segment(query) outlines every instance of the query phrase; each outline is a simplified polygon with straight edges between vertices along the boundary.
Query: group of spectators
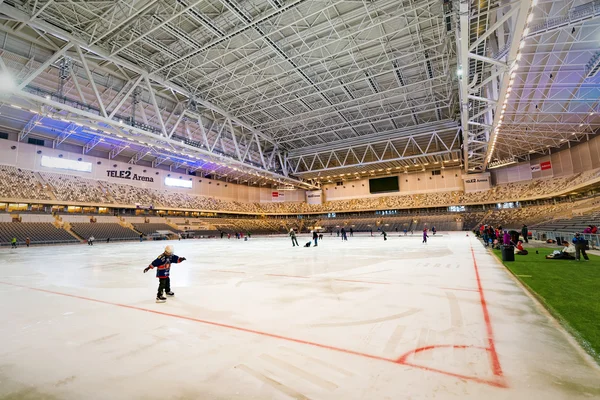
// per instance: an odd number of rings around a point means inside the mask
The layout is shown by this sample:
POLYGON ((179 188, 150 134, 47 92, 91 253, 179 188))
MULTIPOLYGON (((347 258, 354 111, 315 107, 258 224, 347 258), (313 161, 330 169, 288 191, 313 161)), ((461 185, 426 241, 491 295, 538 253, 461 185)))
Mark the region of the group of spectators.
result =
POLYGON ((523 246, 523 241, 528 244, 529 240, 529 233, 528 228, 524 223, 520 232, 513 230, 510 231, 502 228, 502 226, 492 227, 494 226, 482 224, 479 228, 476 234, 483 239, 485 246, 494 249, 501 249, 500 245, 507 246, 514 246, 514 253, 518 255, 527 255, 528 251, 523 246), (524 238, 520 241, 519 233, 524 238))
POLYGON ((572 187, 596 178, 600 175, 600 170, 595 170, 570 176, 542 179, 498 185, 487 191, 464 193, 460 191, 437 192, 328 201, 322 204, 310 205, 304 202, 263 203, 235 201, 162 189, 142 188, 119 183, 100 181, 67 175, 42 172, 39 176, 40 181, 34 172, 7 166, 0 166, 0 197, 31 199, 49 199, 51 192, 57 199, 86 203, 102 203, 126 205, 140 204, 176 208, 231 212, 266 213, 288 213, 333 212, 429 207, 511 201, 536 198, 562 192, 572 187))

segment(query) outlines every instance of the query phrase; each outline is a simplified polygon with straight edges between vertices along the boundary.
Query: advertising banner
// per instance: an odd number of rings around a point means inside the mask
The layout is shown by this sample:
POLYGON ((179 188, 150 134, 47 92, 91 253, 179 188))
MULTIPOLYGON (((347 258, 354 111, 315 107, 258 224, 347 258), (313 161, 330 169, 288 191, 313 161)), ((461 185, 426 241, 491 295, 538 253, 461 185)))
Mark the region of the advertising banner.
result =
POLYGON ((463 175, 463 177, 465 192, 471 192, 489 190, 491 187, 491 178, 489 173, 480 173, 482 174, 477 174, 463 175))
POLYGON ((542 171, 552 169, 551 161, 544 161, 546 162, 542 162, 540 165, 542 171))
POLYGON ((280 191, 273 191, 272 194, 272 201, 275 202, 284 202, 285 200, 285 193, 280 191))
POLYGON ((322 204, 322 191, 320 190, 316 190, 314 191, 306 191, 306 200, 307 204, 322 204))
POLYGON ((531 166, 531 170, 532 174, 533 172, 537 172, 541 171, 541 167, 540 164, 534 164, 532 165, 531 166))

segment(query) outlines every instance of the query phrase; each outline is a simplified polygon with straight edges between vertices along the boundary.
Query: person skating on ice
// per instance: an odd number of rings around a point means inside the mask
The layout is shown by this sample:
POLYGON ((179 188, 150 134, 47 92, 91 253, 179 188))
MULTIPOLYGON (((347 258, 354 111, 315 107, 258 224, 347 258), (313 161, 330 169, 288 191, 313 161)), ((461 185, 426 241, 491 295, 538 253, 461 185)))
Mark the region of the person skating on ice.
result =
POLYGON ((159 284, 156 299, 156 303, 163 303, 167 300, 163 295, 163 290, 167 296, 174 296, 174 292, 171 291, 170 284, 170 268, 172 263, 180 263, 187 259, 173 254, 174 250, 173 245, 168 245, 163 253, 156 258, 149 266, 145 268, 143 272, 146 273, 147 271, 156 267, 157 271, 156 276, 159 280, 159 284))
POLYGON ((383 235, 384 239, 385 242, 387 239, 387 234, 383 229, 381 232, 381 235, 383 235))
POLYGON ((299 246, 297 239, 296 234, 293 228, 291 229, 290 230, 289 235, 291 238, 291 242, 292 240, 293 247, 298 246, 299 246))
POLYGON ((423 233, 423 242, 421 242, 427 244, 427 239, 429 236, 427 234, 428 229, 426 228, 424 228, 423 233))
POLYGON ((312 237, 314 241, 314 246, 312 247, 317 247, 318 245, 318 234, 314 229, 312 232, 312 237))

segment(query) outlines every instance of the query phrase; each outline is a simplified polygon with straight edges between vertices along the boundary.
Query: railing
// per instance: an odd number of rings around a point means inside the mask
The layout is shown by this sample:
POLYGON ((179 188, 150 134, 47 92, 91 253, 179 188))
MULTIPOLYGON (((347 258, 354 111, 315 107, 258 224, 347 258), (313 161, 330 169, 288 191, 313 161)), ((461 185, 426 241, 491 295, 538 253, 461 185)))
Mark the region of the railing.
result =
MULTIPOLYGON (((574 237, 574 233, 572 232, 551 231, 541 230, 532 230, 532 236, 539 240, 546 240, 551 239, 555 240, 560 239, 568 241, 570 243, 574 237)), ((579 235, 588 241, 590 249, 600 249, 600 234, 594 234, 580 233, 579 235)))
MULTIPOLYGON (((30 245, 43 245, 64 244, 75 244, 82 243, 78 240, 73 238, 73 240, 66 240, 44 241, 39 241, 31 242, 30 245)), ((0 247, 4 247, 3 246, 7 247, 11 246, 11 242, 0 242, 0 247)), ((25 241, 17 241, 17 246, 21 247, 26 245, 25 241)))
POLYGON ((596 0, 574 8, 569 11, 567 16, 548 18, 545 22, 532 27, 528 36, 530 36, 545 32, 563 26, 568 26, 574 23, 589 19, 600 14, 600 0, 596 0))

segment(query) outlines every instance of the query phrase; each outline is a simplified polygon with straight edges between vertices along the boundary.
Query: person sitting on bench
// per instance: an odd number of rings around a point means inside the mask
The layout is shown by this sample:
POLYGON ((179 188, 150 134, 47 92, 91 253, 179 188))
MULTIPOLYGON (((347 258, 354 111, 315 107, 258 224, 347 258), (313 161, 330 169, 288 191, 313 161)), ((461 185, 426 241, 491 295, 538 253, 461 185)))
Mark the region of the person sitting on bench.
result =
POLYGON ((548 255, 544 258, 549 259, 575 260, 575 254, 576 250, 574 245, 565 241, 562 242, 563 246, 566 246, 561 250, 563 251, 559 251, 557 250, 553 252, 553 254, 548 255))

